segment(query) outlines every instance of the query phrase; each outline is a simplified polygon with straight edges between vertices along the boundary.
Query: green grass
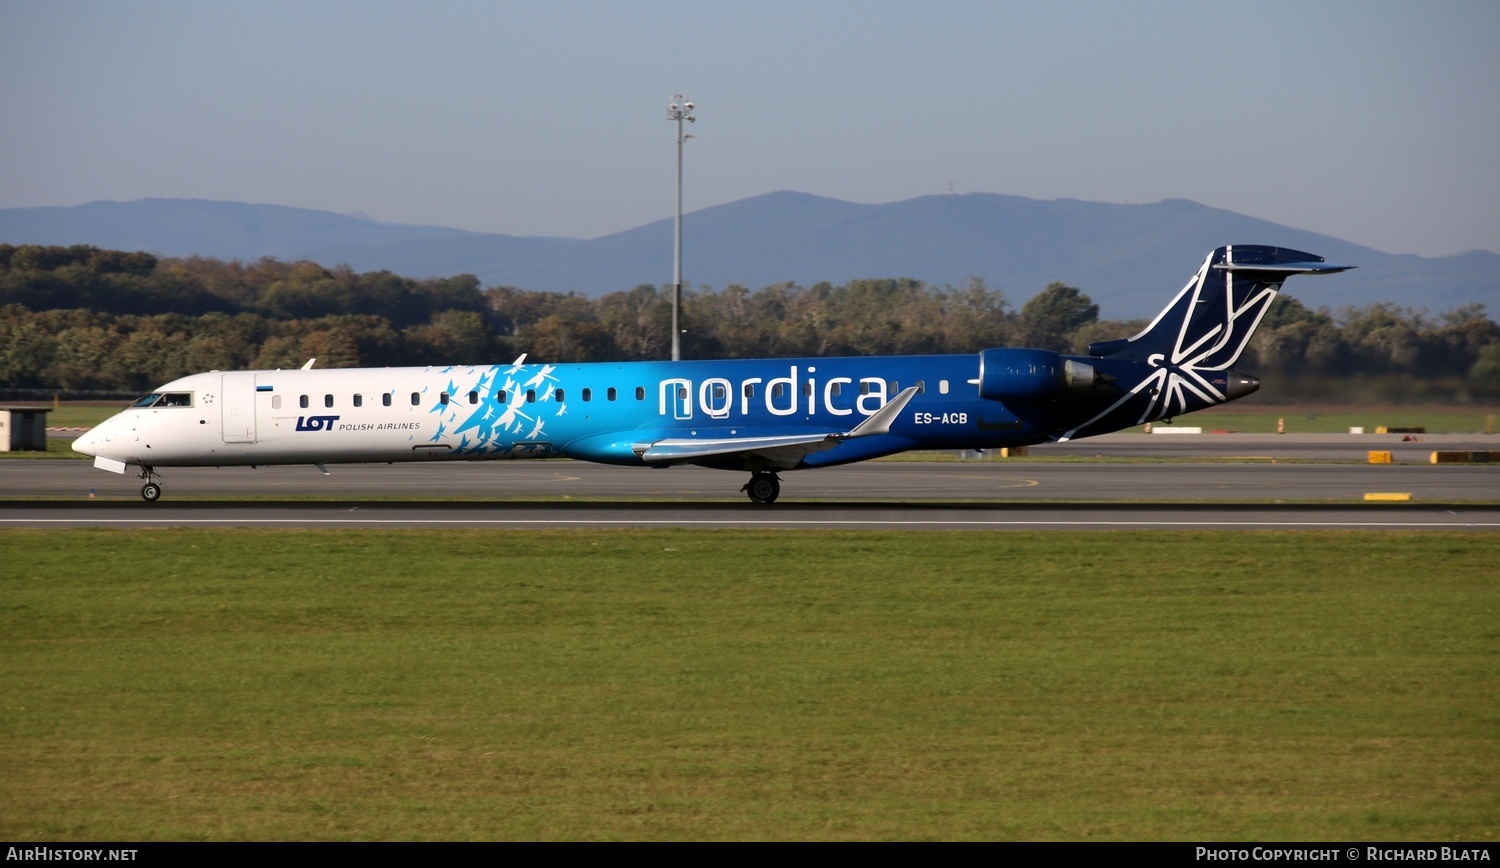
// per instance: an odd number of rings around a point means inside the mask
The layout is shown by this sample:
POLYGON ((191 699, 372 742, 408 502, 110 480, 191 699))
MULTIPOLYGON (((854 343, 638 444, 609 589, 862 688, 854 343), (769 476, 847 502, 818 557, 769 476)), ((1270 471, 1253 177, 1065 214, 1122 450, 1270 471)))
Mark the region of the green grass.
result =
MULTIPOLYGON (((96 425, 125 408, 129 402, 125 401, 110 401, 108 402, 65 402, 49 412, 46 417, 46 426, 51 427, 91 427, 96 425)), ((18 402, 8 406, 32 406, 51 409, 52 403, 18 402)))
POLYGON ((71 448, 75 439, 49 437, 46 442, 46 451, 13 451, 0 453, 0 460, 53 459, 63 458, 92 460, 92 457, 75 451, 71 448))
POLYGON ((14 840, 287 839, 964 839, 1493 840, 1500 825, 1499 536, 1491 534, 1229 533, 530 532, 86 531, 0 533, 0 838, 14 840))

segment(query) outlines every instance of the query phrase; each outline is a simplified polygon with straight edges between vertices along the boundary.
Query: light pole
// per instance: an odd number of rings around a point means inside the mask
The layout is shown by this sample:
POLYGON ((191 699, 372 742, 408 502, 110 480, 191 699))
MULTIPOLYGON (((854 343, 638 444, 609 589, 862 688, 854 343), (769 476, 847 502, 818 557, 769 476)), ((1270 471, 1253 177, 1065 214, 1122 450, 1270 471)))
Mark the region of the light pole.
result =
POLYGON ((677 165, 676 206, 674 230, 674 264, 672 318, 672 361, 679 361, 681 353, 681 338, 680 313, 682 289, 681 274, 682 250, 682 189, 683 167, 683 143, 691 135, 684 135, 683 122, 694 123, 694 103, 685 100, 681 93, 672 96, 667 115, 668 119, 677 123, 677 165))

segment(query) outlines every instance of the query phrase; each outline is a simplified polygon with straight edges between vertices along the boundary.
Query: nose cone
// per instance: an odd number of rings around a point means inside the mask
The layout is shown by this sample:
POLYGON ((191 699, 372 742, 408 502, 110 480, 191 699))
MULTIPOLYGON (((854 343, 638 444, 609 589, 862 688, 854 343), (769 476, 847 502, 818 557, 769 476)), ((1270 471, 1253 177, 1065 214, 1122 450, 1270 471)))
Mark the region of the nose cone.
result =
POLYGON ((73 451, 92 456, 97 456, 99 447, 102 440, 100 429, 96 427, 85 432, 73 441, 71 447, 73 451))
POLYGON ((118 451, 118 446, 122 444, 120 435, 129 433, 133 425, 122 414, 118 414, 105 420, 84 433, 74 441, 71 448, 77 452, 99 458, 114 458, 113 452, 118 451))
POLYGON ((1227 371, 1226 399, 1231 401, 1253 393, 1260 388, 1260 381, 1258 377, 1227 371))

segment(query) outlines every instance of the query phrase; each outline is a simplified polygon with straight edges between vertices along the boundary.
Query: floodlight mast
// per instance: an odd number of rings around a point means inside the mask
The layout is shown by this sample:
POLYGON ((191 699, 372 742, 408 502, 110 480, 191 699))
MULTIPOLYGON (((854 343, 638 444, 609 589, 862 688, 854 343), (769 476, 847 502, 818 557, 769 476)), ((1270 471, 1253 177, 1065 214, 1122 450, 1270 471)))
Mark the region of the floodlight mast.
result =
POLYGON ((666 117, 677 124, 677 138, 676 207, 674 229, 674 269, 673 282, 671 359, 675 361, 681 360, 681 334, 680 313, 682 290, 681 272, 682 250, 682 197, 683 175, 683 142, 692 135, 684 135, 683 122, 694 123, 694 104, 679 94, 674 94, 666 117))

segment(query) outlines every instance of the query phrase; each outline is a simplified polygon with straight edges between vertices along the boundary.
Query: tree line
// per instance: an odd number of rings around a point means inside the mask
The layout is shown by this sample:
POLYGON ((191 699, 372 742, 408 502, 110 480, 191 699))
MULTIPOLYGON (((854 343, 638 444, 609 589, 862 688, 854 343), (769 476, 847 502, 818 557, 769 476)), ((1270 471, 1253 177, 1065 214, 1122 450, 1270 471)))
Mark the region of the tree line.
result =
MULTIPOLYGON (((644 284, 594 299, 571 293, 529 291, 509 286, 482 287, 474 275, 422 279, 266 258, 250 263, 199 257, 172 258, 78 246, 0 245, 0 388, 145 390, 197 370, 298 367, 313 356, 325 367, 505 362, 525 351, 532 360, 553 362, 663 359, 670 353, 670 290, 644 284)), ((780 283, 754 290, 741 285, 684 292, 684 358, 727 358, 977 352, 991 346, 1028 346, 1082 353, 1090 342, 1131 336, 1146 322, 1100 320, 1098 307, 1081 289, 1054 282, 1016 309, 1002 291, 976 278, 957 288, 899 278, 854 280, 842 285, 780 283)), ((1500 396, 1500 328, 1480 304, 1433 314, 1389 304, 1313 310, 1284 295, 1273 304, 1238 369, 1275 376, 1292 391, 1337 390, 1342 381, 1375 378, 1404 397, 1500 396)))

